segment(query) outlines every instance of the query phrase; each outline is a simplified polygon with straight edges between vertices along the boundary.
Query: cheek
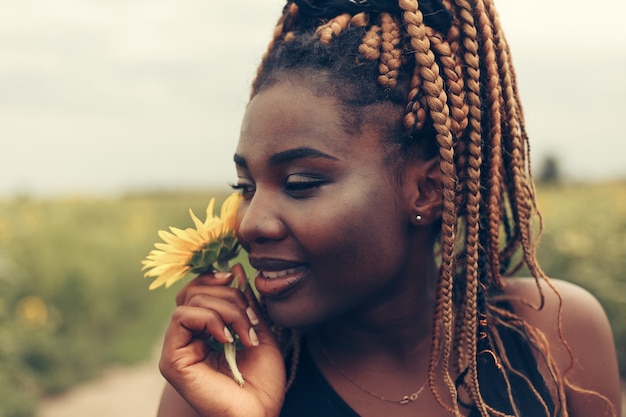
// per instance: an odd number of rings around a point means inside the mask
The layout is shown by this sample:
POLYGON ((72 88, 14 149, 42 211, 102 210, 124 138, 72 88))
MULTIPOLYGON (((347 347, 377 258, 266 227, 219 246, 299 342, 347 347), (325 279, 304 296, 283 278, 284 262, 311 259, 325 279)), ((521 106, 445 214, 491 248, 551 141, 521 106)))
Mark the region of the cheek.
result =
POLYGON ((402 241, 401 218, 391 194, 383 195, 376 193, 361 193, 356 195, 345 194, 344 203, 333 206, 332 210, 327 210, 317 219, 311 217, 307 242, 311 251, 322 255, 337 268, 343 269, 347 267, 356 272, 375 271, 379 273, 389 268, 396 263, 404 245, 402 241))

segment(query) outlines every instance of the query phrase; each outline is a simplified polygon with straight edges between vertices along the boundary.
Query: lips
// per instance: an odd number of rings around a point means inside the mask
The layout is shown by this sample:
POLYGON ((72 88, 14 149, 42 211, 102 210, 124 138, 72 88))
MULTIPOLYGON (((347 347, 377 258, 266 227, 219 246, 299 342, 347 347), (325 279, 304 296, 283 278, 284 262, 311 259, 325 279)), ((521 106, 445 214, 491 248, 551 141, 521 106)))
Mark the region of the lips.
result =
POLYGON ((307 265, 297 262, 275 259, 266 259, 251 258, 250 263, 258 272, 255 281, 255 286, 259 293, 265 297, 279 297, 284 296, 299 284, 309 268, 307 265))

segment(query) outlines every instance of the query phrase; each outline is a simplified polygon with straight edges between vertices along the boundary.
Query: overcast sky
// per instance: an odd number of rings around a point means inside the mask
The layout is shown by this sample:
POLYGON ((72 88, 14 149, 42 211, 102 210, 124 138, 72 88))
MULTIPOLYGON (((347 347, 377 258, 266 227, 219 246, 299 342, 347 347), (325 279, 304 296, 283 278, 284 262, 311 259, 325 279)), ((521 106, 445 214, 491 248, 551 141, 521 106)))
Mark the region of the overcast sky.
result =
MULTIPOLYGON (((268 41, 283 0, 175 0, 0 0, 0 196, 19 194, 45 195, 86 193, 97 194, 143 189, 194 188, 215 185, 224 186, 234 179, 232 157, 251 80, 268 41)), ((626 178, 626 135, 620 122, 626 114, 626 30, 623 23, 626 7, 624 0, 605 0, 590 10, 591 2, 578 0, 496 0, 515 61, 536 167, 547 153, 559 156, 566 174, 574 179, 626 178)))

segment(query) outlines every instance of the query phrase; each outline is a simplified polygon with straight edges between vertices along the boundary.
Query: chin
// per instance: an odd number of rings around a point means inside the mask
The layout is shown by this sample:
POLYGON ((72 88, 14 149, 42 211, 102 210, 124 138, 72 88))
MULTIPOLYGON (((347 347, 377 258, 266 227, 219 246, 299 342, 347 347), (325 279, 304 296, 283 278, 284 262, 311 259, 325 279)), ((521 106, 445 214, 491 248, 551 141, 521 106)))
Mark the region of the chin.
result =
POLYGON ((306 304, 293 300, 266 300, 265 305, 267 314, 273 324, 286 328, 297 329, 310 327, 318 324, 324 320, 320 311, 312 311, 304 306, 306 304))

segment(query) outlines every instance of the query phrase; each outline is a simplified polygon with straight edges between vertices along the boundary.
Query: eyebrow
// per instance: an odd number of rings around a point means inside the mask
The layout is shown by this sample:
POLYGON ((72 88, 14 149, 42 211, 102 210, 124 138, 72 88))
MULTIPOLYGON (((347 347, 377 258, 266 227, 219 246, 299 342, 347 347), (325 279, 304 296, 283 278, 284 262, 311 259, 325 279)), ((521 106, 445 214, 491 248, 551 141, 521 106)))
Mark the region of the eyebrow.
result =
MULTIPOLYGON (((293 161, 299 159, 306 159, 321 158, 335 161, 339 160, 333 156, 316 149, 307 147, 301 147, 297 148, 291 149, 277 153, 271 156, 268 161, 268 165, 272 167, 293 161)), ((234 162, 241 167, 247 167, 247 161, 241 156, 235 153, 234 158, 234 162)))

